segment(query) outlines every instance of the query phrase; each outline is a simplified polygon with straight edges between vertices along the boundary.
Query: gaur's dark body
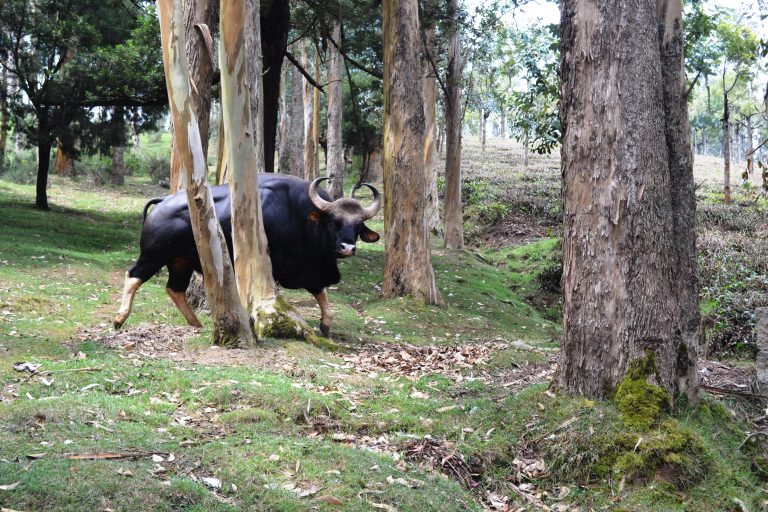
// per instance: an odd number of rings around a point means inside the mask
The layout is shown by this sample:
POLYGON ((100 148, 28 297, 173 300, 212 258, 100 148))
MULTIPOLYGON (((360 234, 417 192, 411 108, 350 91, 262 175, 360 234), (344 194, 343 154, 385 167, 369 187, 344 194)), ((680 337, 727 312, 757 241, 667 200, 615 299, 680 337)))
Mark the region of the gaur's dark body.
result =
MULTIPOLYGON (((367 242, 375 242, 380 237, 365 226, 363 221, 373 215, 380 205, 377 191, 373 188, 376 204, 364 210, 356 199, 342 198, 334 202, 327 192, 317 187, 321 179, 312 183, 283 174, 260 174, 258 179, 264 226, 267 238, 274 279, 281 286, 291 289, 304 288, 316 297, 323 313, 322 331, 327 334, 330 323, 330 313, 324 288, 341 280, 336 259, 354 254, 357 237, 367 242)), ((171 196, 150 200, 145 207, 140 242, 141 253, 138 260, 128 271, 122 306, 115 320, 115 326, 120 327, 127 318, 136 289, 153 276, 165 265, 169 271, 167 291, 191 325, 200 325, 183 297, 194 271, 202 272, 190 221, 186 192, 182 191, 171 196), (155 205, 148 216, 146 210, 155 205)), ((212 187, 216 212, 232 258, 231 209, 229 185, 212 187)))
MULTIPOLYGON (((339 282, 340 276, 337 264, 336 248, 327 217, 314 221, 309 218, 314 208, 307 195, 309 183, 294 177, 276 174, 261 174, 258 178, 264 226, 267 237, 274 278, 281 286, 291 289, 303 288, 314 294, 326 287, 339 282)), ((158 202, 147 217, 142 228, 140 242, 141 256, 128 275, 146 281, 164 266, 168 266, 170 274, 167 286, 176 291, 186 290, 193 270, 202 271, 191 227, 186 193, 181 191, 158 202)), ((230 191, 228 184, 212 187, 216 213, 225 236, 230 256, 232 256, 231 215, 230 191)), ((319 188, 319 193, 323 199, 332 200, 327 192, 319 188)))

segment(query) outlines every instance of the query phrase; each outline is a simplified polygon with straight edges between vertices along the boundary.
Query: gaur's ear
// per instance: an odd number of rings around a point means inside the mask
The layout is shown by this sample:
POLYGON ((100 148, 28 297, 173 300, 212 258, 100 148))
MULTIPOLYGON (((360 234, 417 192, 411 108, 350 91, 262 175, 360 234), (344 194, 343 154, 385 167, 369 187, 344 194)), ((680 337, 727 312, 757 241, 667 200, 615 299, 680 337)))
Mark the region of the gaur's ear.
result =
POLYGON ((379 234, 374 231, 370 230, 367 226, 363 225, 360 234, 360 239, 365 242, 369 243, 373 243, 377 242, 380 238, 379 234))
POLYGON ((308 217, 312 222, 317 223, 321 220, 323 213, 318 210, 313 210, 308 217))

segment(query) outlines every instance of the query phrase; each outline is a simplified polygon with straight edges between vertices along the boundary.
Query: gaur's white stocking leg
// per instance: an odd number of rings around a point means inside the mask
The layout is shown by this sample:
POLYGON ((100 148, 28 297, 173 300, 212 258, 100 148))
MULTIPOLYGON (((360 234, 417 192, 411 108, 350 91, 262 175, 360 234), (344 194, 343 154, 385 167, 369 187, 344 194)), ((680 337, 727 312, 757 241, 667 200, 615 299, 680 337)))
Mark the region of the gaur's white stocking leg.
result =
POLYGON ((323 291, 313 295, 317 301, 321 311, 321 317, 320 330, 324 336, 329 336, 331 322, 333 317, 327 295, 326 289, 321 290, 323 291))
POLYGON ((113 324, 116 329, 120 329, 127 319, 131 312, 132 304, 136 292, 143 283, 141 279, 135 277, 131 278, 127 272, 126 274, 123 293, 120 307, 114 320, 113 324))
POLYGON ((194 327, 202 327, 202 325, 187 301, 185 292, 181 291, 175 291, 169 287, 166 290, 169 296, 188 322, 188 324, 194 327))

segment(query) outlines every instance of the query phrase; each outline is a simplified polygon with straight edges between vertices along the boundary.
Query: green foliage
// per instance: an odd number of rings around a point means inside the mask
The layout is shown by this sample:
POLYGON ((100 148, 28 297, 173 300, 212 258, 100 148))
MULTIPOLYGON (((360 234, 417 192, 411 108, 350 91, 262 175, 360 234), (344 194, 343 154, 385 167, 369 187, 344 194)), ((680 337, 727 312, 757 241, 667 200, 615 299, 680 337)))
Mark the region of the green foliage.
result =
POLYGON ((6 152, 4 160, 0 166, 0 178, 14 183, 23 184, 34 183, 37 171, 37 160, 36 153, 30 149, 18 152, 6 152))
POLYGON ((480 218, 480 220, 485 227, 494 225, 501 221, 510 211, 511 206, 500 198, 497 192, 491 184, 487 181, 481 179, 479 180, 467 180, 462 182, 462 201, 469 211, 471 208, 480 218))
POLYGON ((723 353, 753 355, 756 349, 754 309, 768 302, 768 245, 763 230, 767 204, 759 202, 753 206, 736 209, 720 204, 702 204, 697 210, 699 258, 702 300, 705 305, 703 318, 707 336, 707 341, 710 353, 719 354, 723 353))

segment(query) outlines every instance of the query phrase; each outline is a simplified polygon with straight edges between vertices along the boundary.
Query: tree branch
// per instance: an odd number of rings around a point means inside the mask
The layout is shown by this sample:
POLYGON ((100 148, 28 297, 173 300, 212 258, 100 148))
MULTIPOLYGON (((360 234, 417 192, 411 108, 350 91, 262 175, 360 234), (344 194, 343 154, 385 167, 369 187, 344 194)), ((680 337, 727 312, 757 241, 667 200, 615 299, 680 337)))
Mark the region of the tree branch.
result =
POLYGON ((292 53, 286 50, 284 55, 304 77, 311 85, 320 91, 324 93, 325 92, 322 86, 316 82, 311 75, 307 72, 296 58, 292 54, 292 53))
POLYGON ((355 67, 360 70, 365 72, 374 77, 383 80, 383 74, 375 71, 365 66, 352 58, 345 52, 341 48, 330 36, 326 36, 326 39, 333 44, 342 56, 350 63, 355 67))
POLYGON ((744 156, 750 156, 756 152, 758 150, 767 143, 768 143, 768 139, 765 139, 765 140, 751 151, 744 156))
POLYGON ((703 71, 699 70, 696 76, 691 83, 684 94, 684 99, 687 99, 697 83, 703 71))
POLYGON ((429 51, 427 44, 425 31, 422 30, 421 33, 422 44, 424 51, 425 57, 426 57, 434 72, 437 81, 443 93, 444 97, 448 96, 447 88, 443 82, 434 60, 432 56, 429 51))

